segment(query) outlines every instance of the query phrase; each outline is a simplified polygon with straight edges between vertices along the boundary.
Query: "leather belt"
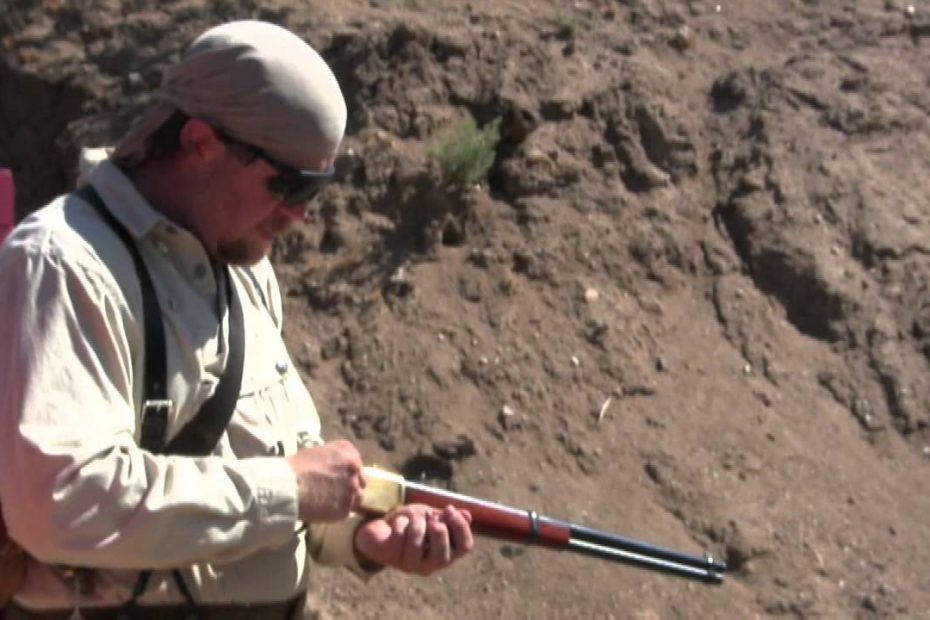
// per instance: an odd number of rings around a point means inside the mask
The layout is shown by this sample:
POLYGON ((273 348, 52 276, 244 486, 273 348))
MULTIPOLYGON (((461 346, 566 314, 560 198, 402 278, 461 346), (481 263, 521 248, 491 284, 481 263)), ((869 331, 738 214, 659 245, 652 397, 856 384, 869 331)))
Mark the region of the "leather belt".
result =
MULTIPOLYGON (((80 617, 86 620, 293 620, 300 617, 305 601, 305 593, 287 601, 275 603, 214 605, 199 605, 192 607, 185 605, 163 605, 103 608, 85 607, 80 608, 80 617)), ((3 620, 69 620, 76 617, 73 609, 61 610, 30 610, 11 602, 2 615, 3 620)))

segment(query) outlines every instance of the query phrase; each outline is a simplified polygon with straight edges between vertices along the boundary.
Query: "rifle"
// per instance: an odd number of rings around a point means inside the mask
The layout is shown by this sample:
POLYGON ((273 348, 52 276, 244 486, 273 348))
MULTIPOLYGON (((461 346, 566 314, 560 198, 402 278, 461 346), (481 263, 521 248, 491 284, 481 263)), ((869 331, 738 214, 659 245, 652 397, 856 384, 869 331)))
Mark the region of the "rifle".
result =
POLYGON ((691 555, 576 524, 547 517, 530 510, 523 510, 406 480, 399 475, 373 467, 364 467, 366 485, 360 507, 361 511, 372 515, 381 516, 402 505, 409 503, 422 503, 441 510, 449 505, 468 510, 472 516, 472 530, 477 534, 493 538, 569 551, 713 584, 722 583, 726 565, 707 553, 702 556, 691 555))

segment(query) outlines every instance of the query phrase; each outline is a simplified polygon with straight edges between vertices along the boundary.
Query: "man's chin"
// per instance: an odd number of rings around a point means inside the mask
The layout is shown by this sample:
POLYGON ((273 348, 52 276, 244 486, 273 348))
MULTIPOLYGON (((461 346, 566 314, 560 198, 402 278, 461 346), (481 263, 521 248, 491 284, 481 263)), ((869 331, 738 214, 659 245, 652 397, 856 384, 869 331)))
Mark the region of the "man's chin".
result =
POLYGON ((271 247, 270 243, 259 243, 237 242, 222 246, 218 249, 219 259, 226 264, 234 266, 251 266, 260 262, 269 254, 271 247))

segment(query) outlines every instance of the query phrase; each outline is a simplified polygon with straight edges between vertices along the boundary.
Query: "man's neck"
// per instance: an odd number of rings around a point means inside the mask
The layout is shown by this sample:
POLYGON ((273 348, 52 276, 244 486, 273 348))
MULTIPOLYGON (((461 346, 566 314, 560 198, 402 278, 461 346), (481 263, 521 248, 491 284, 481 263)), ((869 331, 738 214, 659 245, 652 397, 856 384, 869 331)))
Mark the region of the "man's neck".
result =
POLYGON ((154 209, 176 224, 192 232, 196 229, 190 218, 190 204, 184 197, 184 189, 189 186, 180 175, 168 164, 153 162, 125 172, 139 193, 147 202, 154 209))

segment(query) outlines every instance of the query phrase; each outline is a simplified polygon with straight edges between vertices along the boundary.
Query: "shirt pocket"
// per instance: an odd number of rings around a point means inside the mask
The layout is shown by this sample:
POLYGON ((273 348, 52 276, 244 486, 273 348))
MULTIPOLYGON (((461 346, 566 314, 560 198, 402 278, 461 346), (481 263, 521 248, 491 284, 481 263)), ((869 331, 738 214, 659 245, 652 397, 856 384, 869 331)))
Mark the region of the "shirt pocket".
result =
POLYGON ((240 458, 255 456, 286 456, 294 453, 307 436, 318 437, 320 424, 314 404, 299 375, 287 358, 283 357, 279 362, 264 365, 271 367, 257 369, 244 384, 229 429, 230 446, 234 454, 240 458))

